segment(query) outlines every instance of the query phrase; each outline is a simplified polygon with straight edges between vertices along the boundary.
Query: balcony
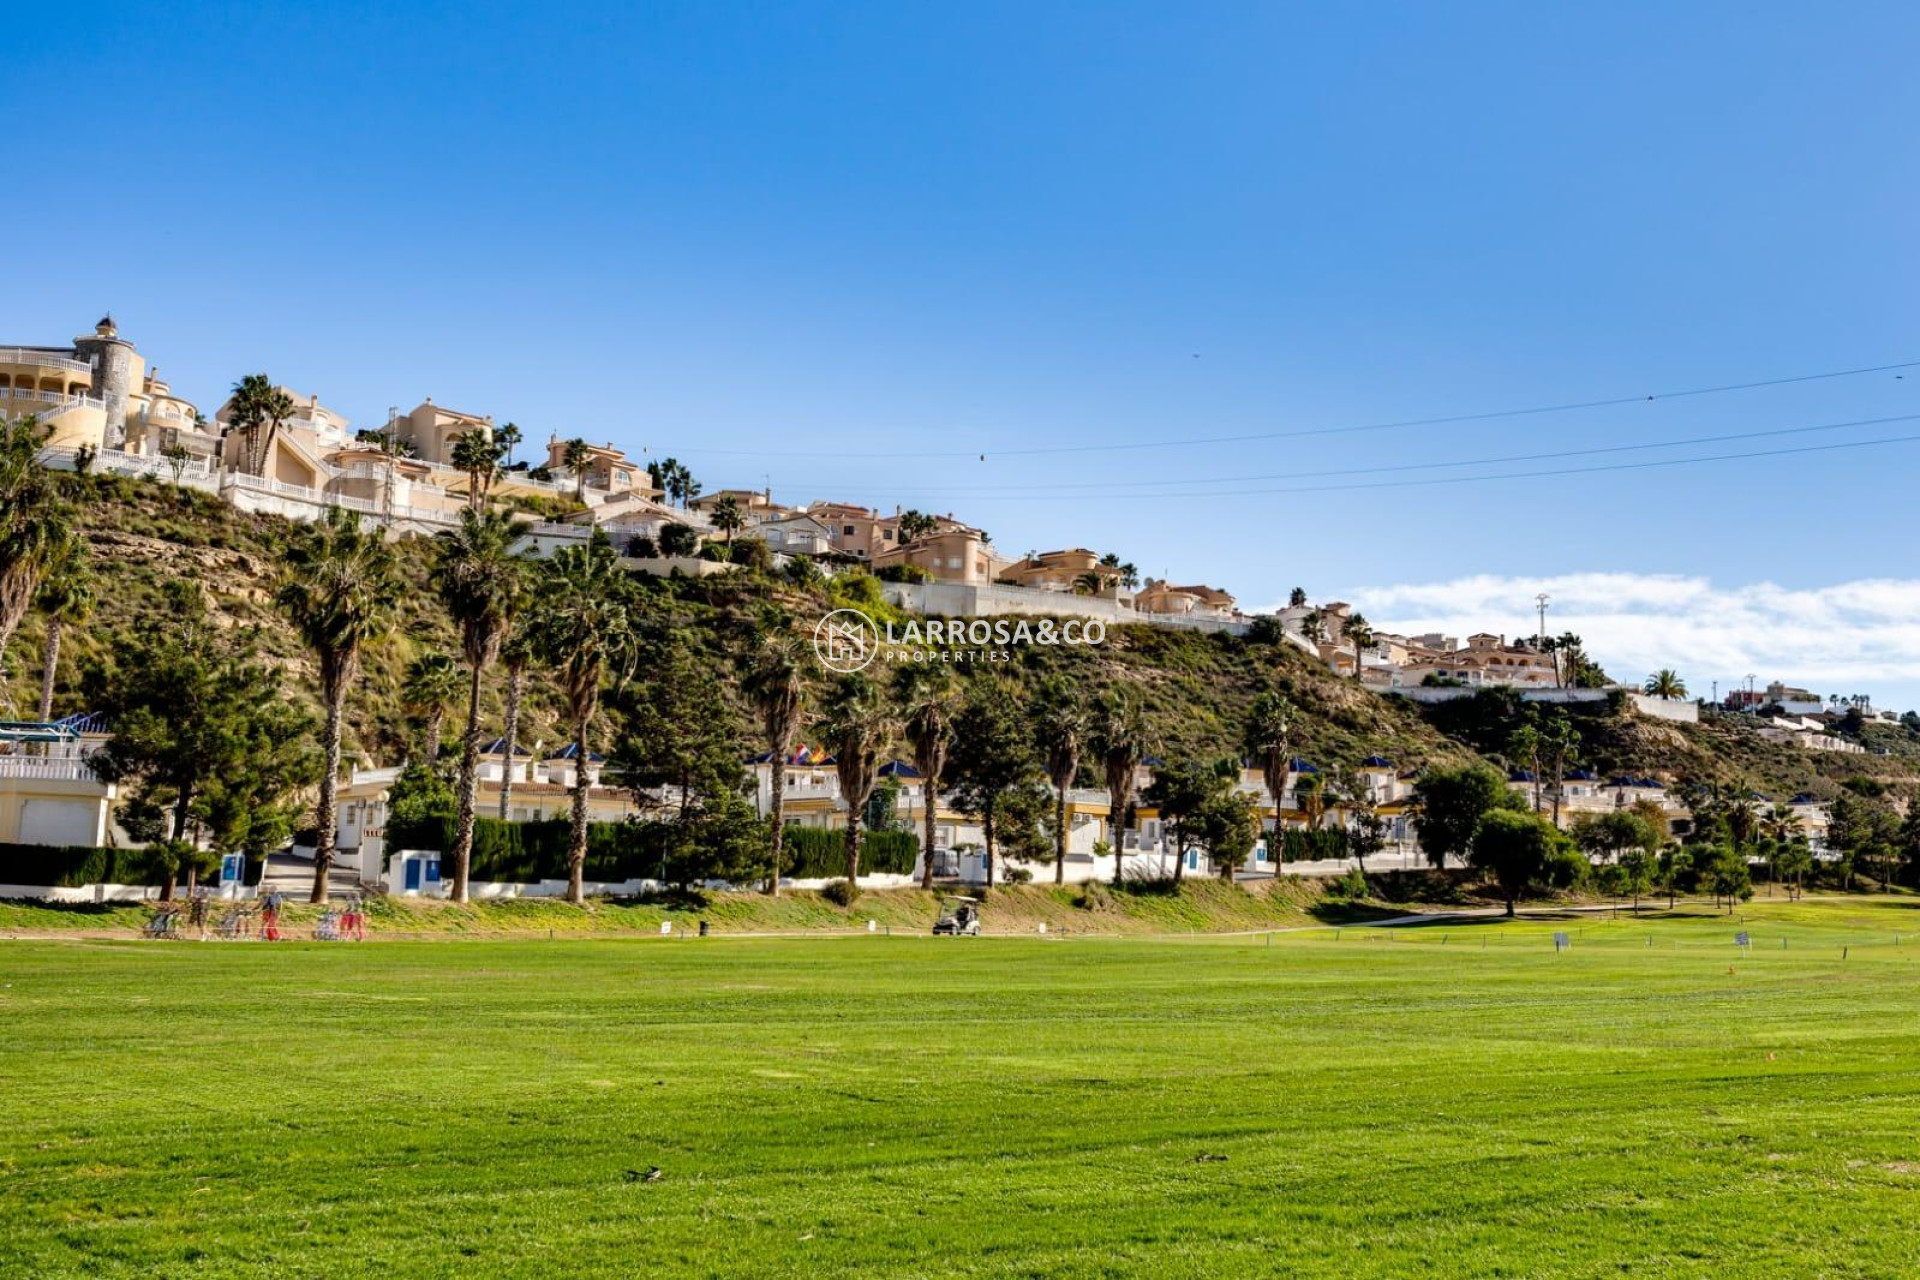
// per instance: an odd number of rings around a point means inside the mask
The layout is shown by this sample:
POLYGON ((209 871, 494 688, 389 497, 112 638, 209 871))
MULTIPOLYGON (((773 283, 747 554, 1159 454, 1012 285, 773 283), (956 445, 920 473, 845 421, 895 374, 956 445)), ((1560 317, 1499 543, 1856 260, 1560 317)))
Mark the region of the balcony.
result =
POLYGON ((59 757, 0 755, 0 778, 42 781, 98 782, 97 777, 84 757, 59 757))
POLYGON ((57 369, 64 372, 81 374, 91 377, 94 367, 88 362, 70 357, 63 357, 48 351, 14 347, 0 349, 0 366, 20 366, 41 369, 57 369))

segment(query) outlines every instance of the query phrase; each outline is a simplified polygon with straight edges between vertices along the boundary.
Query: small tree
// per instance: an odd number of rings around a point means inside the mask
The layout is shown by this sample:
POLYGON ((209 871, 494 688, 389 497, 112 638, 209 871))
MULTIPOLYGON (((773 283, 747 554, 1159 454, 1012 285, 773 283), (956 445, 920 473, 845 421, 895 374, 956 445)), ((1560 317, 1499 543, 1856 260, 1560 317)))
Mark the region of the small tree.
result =
POLYGON ((1750 870, 1744 855, 1732 847, 1720 846, 1711 851, 1706 862, 1704 878, 1715 896, 1716 905, 1725 898, 1728 912, 1732 912, 1735 902, 1750 900, 1753 894, 1750 870))
POLYGON ((695 555, 699 548, 699 538, 693 527, 680 523, 669 523, 661 528, 658 539, 659 551, 666 557, 686 557, 695 555))
POLYGON ((956 719, 952 767, 956 783, 954 797, 959 808, 982 819, 987 885, 994 885, 999 819, 1014 791, 1032 787, 1042 775, 1027 721, 1027 707, 1016 686, 1002 676, 988 675, 975 678, 956 719))
POLYGON ((1651 888, 1656 865, 1653 855, 1643 847, 1629 847, 1619 854, 1617 864, 1622 876, 1622 887, 1632 898, 1632 909, 1637 915, 1640 897, 1651 888))
POLYGON ((1473 764, 1450 768, 1429 768, 1417 779, 1414 789, 1416 832, 1431 866, 1443 867, 1447 856, 1469 857, 1480 822, 1491 812, 1525 810, 1525 802, 1509 788, 1505 779, 1497 770, 1485 765, 1473 764))
POLYGON ((1692 875, 1694 865, 1693 854, 1681 845, 1670 845, 1660 851, 1657 864, 1658 886, 1666 891, 1669 897, 1669 911, 1676 905, 1678 887, 1692 875))
POLYGON ((1498 809, 1485 813, 1475 828, 1469 855, 1471 866, 1491 876, 1505 899, 1507 917, 1514 917, 1517 899, 1532 884, 1547 876, 1552 858, 1562 845, 1563 837, 1547 820, 1535 813, 1498 809))

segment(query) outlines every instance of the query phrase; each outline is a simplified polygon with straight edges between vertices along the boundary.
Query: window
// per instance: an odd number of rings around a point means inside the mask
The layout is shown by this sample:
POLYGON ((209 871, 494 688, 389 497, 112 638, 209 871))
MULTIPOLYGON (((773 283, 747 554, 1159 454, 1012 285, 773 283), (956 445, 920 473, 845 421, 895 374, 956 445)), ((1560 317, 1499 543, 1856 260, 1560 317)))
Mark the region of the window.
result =
POLYGON ((845 525, 843 528, 843 536, 847 536, 850 537, 854 535, 856 529, 851 525, 845 525))
POLYGON ((882 529, 882 536, 884 540, 889 541, 894 540, 895 532, 892 528, 882 529))

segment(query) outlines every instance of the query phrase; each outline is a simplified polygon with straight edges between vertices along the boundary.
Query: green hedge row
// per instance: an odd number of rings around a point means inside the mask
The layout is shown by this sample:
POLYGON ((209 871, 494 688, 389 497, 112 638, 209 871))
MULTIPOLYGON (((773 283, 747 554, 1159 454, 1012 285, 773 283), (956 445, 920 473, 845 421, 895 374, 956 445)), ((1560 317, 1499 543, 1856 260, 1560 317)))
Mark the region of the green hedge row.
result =
MULTIPOLYGON (((143 849, 118 849, 89 846, 50 846, 0 842, 0 884, 40 887, 81 887, 98 883, 134 885, 163 883, 164 877, 148 866, 143 849)), ((245 884, 258 885, 265 864, 251 857, 246 864, 245 884)))
MULTIPOLYGON (((477 881, 519 883, 567 879, 571 826, 567 818, 518 823, 482 817, 476 819, 470 877, 477 881)), ((589 824, 585 880, 611 882, 658 876, 668 831, 663 823, 633 822, 589 824)), ((453 846, 456 826, 453 818, 428 818, 415 823, 390 824, 386 842, 390 852, 413 849, 445 851, 453 846)))
MULTIPOLYGON (((567 858, 571 829, 567 818, 524 823, 481 818, 476 820, 470 876, 473 880, 518 883, 567 878, 567 858)), ((671 834, 668 824, 637 821, 589 824, 585 876, 588 881, 613 882, 658 876, 671 834)), ((828 878, 845 874, 844 830, 787 826, 782 874, 796 878, 828 878)), ((911 874, 919 854, 918 836, 906 831, 866 831, 862 844, 862 873, 911 874)), ((386 836, 388 850, 447 850, 454 844, 455 822, 450 818, 428 818, 414 823, 391 823, 386 836)))
POLYGON ((1348 835, 1344 829, 1329 829, 1313 831, 1290 827, 1284 830, 1281 845, 1281 855, 1284 862, 1319 860, 1344 860, 1350 857, 1348 835))
POLYGON ((142 874, 142 866, 120 850, 88 846, 49 846, 0 843, 0 883, 34 886, 75 887, 98 883, 128 883, 115 878, 119 863, 126 860, 129 873, 137 877, 142 874))
MULTIPOLYGON (((798 879, 814 879, 844 876, 846 868, 845 837, 843 828, 819 828, 788 825, 784 839, 783 874, 798 879)), ((919 857, 919 838, 910 831, 868 831, 862 834, 861 874, 878 873, 911 874, 919 857)))

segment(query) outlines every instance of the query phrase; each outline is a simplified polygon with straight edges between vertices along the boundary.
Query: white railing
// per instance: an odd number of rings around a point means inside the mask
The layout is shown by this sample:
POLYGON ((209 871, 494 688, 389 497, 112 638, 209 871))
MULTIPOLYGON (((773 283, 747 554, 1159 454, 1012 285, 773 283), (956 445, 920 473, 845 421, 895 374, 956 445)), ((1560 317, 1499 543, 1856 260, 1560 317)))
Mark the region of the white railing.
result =
POLYGON ((91 363, 68 356, 58 356, 46 351, 18 347, 0 348, 0 364, 27 366, 42 368, 54 368, 91 375, 93 371, 91 363))
POLYGON ((35 415, 35 422, 46 423, 73 412, 91 409, 105 410, 105 401, 99 398, 88 396, 75 396, 67 399, 51 408, 41 411, 35 415))
POLYGON ((0 756, 0 778, 63 781, 98 781, 96 776, 84 758, 65 758, 0 756))
POLYGON ((44 391, 18 387, 10 389, 0 389, 0 395, 8 395, 16 401, 30 401, 38 403, 55 404, 67 398, 65 392, 51 391, 44 391))

